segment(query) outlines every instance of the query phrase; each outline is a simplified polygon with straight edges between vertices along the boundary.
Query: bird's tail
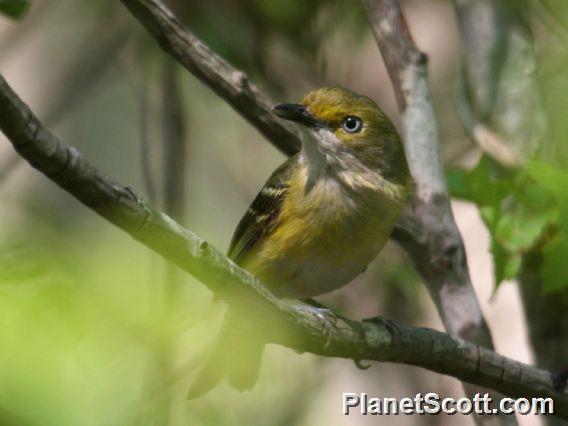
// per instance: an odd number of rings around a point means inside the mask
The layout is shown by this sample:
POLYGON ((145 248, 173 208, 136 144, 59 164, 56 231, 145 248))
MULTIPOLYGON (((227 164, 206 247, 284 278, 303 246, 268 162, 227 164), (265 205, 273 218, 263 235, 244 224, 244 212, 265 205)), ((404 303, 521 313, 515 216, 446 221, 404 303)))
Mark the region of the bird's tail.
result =
POLYGON ((225 376, 228 376, 229 382, 233 387, 241 391, 252 389, 258 378, 264 344, 259 338, 252 325, 241 316, 237 315, 233 310, 229 309, 223 321, 222 327, 213 345, 211 352, 188 393, 188 399, 198 398, 206 394, 221 382, 225 376))

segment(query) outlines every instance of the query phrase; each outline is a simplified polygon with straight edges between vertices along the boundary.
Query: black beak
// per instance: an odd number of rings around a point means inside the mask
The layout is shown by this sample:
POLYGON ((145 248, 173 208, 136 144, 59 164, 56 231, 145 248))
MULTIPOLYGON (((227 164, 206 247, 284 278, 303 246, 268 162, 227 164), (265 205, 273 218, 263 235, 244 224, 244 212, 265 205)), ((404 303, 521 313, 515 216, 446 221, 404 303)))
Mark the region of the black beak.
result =
POLYGON ((292 121, 311 127, 320 127, 320 123, 310 114, 305 106, 300 104, 282 103, 283 104, 278 104, 272 107, 273 112, 278 116, 284 119, 292 121))

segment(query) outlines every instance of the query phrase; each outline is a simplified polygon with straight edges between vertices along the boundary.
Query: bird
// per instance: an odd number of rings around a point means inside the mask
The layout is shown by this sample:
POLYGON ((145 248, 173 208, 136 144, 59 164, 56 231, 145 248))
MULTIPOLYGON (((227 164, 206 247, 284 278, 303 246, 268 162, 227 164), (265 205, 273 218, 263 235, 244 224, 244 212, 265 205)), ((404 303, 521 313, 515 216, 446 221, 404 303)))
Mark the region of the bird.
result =
MULTIPOLYGON (((373 100, 341 87, 325 87, 311 91, 298 103, 284 103, 273 106, 272 110, 279 118, 297 123, 301 133, 301 149, 273 172, 237 225, 227 253, 231 260, 256 276, 279 298, 308 300, 346 285, 362 272, 381 250, 395 227, 409 193, 411 180, 402 142, 393 123, 373 100)), ((213 388, 227 375, 232 386, 240 390, 251 389, 257 380, 264 343, 255 337, 254 325, 243 320, 235 309, 229 307, 211 354, 192 385, 188 395, 190 399, 202 396, 213 388), (233 350, 240 343, 241 350, 233 350)))

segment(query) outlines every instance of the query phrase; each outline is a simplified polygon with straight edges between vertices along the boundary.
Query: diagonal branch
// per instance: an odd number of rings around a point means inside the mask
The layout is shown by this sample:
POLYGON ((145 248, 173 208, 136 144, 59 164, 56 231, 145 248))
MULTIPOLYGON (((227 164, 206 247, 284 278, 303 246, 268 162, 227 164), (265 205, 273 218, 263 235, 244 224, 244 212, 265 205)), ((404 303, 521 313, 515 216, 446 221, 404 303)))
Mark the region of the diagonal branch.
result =
POLYGON ((239 267, 203 240, 139 198, 128 188, 123 187, 98 171, 78 151, 63 144, 47 130, 0 76, 0 128, 20 155, 33 166, 88 207, 154 251, 194 276, 229 303, 243 305, 271 342, 322 356, 396 362, 419 366, 475 384, 485 386, 515 397, 529 397, 553 398, 555 411, 559 417, 568 419, 568 391, 556 389, 550 373, 509 359, 489 350, 463 340, 435 330, 398 325, 380 318, 357 322, 342 318, 331 329, 323 330, 317 314, 305 309, 298 309, 293 303, 277 299, 252 275, 239 267))
POLYGON ((166 8, 161 1, 149 0, 120 0, 155 38, 163 49, 171 55, 189 71, 214 91, 254 126, 279 149, 287 155, 291 155, 298 151, 300 146, 299 136, 292 126, 279 120, 270 109, 270 102, 248 78, 246 74, 232 66, 213 52, 193 34, 183 27, 171 11, 166 8))

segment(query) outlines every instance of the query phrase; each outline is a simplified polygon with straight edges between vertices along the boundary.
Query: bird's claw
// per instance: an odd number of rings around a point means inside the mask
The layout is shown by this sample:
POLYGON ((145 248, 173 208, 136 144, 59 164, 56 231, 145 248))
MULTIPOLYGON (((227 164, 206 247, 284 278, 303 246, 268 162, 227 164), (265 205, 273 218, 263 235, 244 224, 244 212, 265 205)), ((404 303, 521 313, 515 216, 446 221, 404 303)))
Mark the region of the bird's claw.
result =
POLYGON ((336 314, 332 311, 328 309, 324 308, 314 308, 316 317, 320 321, 325 339, 324 344, 324 348, 328 348, 331 343, 333 335, 333 329, 337 326, 338 318, 336 314))
POLYGON ((329 309, 322 307, 310 305, 299 305, 298 309, 308 313, 314 316, 317 320, 321 326, 324 337, 324 348, 328 348, 331 343, 333 336, 333 330, 337 327, 338 317, 334 312, 329 309))

